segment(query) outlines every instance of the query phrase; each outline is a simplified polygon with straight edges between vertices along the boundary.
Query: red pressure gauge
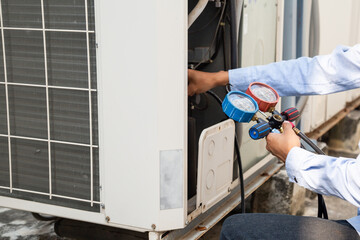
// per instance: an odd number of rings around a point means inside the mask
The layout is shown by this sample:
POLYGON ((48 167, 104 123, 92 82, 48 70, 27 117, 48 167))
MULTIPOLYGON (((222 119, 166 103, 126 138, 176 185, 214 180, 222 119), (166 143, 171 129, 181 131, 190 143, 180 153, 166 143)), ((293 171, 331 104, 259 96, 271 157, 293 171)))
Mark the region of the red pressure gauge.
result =
POLYGON ((254 82, 249 85, 249 86, 246 92, 249 95, 258 103, 259 109, 260 111, 265 112, 272 112, 274 109, 279 100, 279 96, 277 92, 271 87, 263 83, 258 82, 254 82))

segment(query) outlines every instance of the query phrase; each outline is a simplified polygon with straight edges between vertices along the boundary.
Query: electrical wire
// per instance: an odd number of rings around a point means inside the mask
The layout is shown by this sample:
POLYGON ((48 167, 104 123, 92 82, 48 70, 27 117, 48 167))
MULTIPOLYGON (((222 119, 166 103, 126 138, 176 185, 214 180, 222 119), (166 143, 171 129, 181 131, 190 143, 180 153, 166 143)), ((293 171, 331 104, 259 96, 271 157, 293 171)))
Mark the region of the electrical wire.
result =
POLYGON ((218 37, 218 34, 221 23, 223 19, 224 14, 226 6, 226 0, 224 0, 223 5, 221 12, 221 14, 216 28, 214 36, 211 42, 210 46, 205 55, 203 59, 193 67, 193 69, 197 69, 201 64, 205 62, 207 57, 206 57, 210 52, 216 41, 218 37))
MULTIPOLYGON (((238 140, 236 134, 235 135, 235 150, 237 157, 238 166, 239 170, 240 190, 241 198, 241 212, 244 213, 245 213, 245 192, 244 181, 242 164, 239 146, 238 140)), ((222 110, 222 101, 219 96, 210 90, 206 92, 213 97, 219 104, 222 110)))
POLYGON ((193 34, 201 31, 207 28, 216 18, 221 12, 221 9, 219 9, 213 17, 204 25, 198 29, 197 30, 189 31, 188 34, 193 34))

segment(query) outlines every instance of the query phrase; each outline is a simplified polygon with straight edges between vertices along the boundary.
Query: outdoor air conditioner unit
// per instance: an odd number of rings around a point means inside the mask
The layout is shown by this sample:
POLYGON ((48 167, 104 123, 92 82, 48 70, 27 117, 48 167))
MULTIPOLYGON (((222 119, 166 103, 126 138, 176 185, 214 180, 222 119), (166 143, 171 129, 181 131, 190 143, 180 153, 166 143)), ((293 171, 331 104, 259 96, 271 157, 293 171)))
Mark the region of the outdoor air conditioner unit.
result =
MULTIPOLYGON (((204 130, 199 143, 199 163, 197 189, 197 196, 190 201, 187 192, 188 103, 187 94, 187 17, 188 11, 187 1, 154 0, 150 1, 84 0, 0 0, 0 153, 0 206, 40 213, 143 232, 161 232, 184 228, 216 204, 216 209, 222 208, 213 219, 220 219, 239 203, 239 194, 232 193, 240 181, 233 181, 233 160, 235 124, 229 120, 204 130), (217 203, 232 194, 222 205, 217 203)), ((265 163, 260 163, 247 174, 247 180, 255 183, 248 193, 254 191, 259 183, 252 178, 271 165, 268 157, 265 163)), ((280 165, 274 160, 275 166, 267 174, 273 174, 280 165)), ((271 11, 276 13, 276 5, 272 4, 271 11)))
POLYGON ((186 52, 187 16, 186 1, 140 1, 46 0, 1 0, 0 95, 0 205, 8 207, 141 231, 174 229, 184 227, 186 220, 186 193, 187 121, 187 65, 186 52), (164 186, 159 183, 164 174, 173 180, 174 186, 164 186), (170 196, 168 190, 176 193, 174 203, 165 199, 170 196), (170 171, 174 173, 168 176, 164 171, 170 171))

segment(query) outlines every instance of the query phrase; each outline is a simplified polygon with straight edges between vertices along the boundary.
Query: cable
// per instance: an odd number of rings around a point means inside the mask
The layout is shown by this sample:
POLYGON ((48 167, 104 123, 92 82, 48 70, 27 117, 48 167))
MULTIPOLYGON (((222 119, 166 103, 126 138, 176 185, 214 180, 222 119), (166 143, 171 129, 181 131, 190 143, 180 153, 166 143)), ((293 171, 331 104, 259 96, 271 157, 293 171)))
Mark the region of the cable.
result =
POLYGON ((206 61, 206 56, 210 53, 211 49, 216 41, 219 30, 219 28, 223 19, 224 14, 226 5, 226 0, 224 0, 223 4, 223 8, 222 8, 220 17, 216 28, 214 36, 211 42, 210 46, 205 55, 203 59, 193 67, 193 69, 197 69, 200 65, 206 61))
MULTIPOLYGON (((238 141, 236 134, 235 135, 235 150, 237 157, 238 164, 239 170, 240 187, 241 199, 241 212, 244 213, 245 213, 245 194, 244 179, 243 175, 242 164, 239 146, 238 141)), ((213 97, 219 104, 222 109, 222 101, 219 96, 210 90, 206 92, 213 97)))
POLYGON ((221 9, 219 9, 213 17, 214 18, 212 18, 204 25, 198 29, 193 31, 189 31, 188 34, 193 34, 201 31, 208 27, 216 18, 221 12, 221 9))

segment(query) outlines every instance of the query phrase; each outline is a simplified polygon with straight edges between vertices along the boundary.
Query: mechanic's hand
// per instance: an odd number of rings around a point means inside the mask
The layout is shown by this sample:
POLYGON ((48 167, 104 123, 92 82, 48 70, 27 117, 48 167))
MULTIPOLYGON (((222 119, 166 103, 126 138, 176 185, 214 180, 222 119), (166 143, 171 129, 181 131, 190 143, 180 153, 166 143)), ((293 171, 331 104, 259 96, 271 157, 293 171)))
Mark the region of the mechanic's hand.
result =
POLYGON ((284 122, 282 126, 283 128, 283 133, 279 134, 280 133, 270 133, 266 138, 267 144, 266 149, 271 152, 274 156, 278 157, 281 161, 285 162, 286 159, 288 154, 293 147, 300 147, 300 138, 296 135, 292 129, 292 125, 288 122, 284 122))
POLYGON ((228 82, 228 73, 224 71, 212 73, 198 71, 189 69, 188 72, 188 95, 191 96, 195 94, 198 94, 203 93, 217 86, 226 85, 228 82))

